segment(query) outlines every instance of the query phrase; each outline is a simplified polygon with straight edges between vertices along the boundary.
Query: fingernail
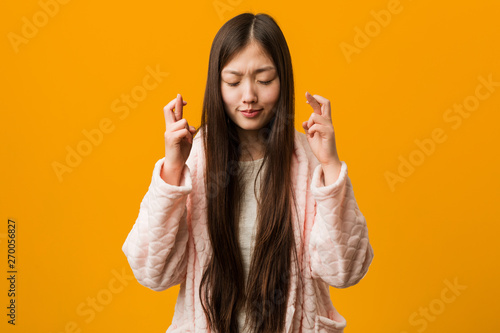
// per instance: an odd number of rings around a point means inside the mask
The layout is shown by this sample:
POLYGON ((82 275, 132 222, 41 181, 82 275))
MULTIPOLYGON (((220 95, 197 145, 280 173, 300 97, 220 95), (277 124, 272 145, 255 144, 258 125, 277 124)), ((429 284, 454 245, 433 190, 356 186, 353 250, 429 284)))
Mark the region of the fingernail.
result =
POLYGON ((177 98, 181 97, 180 96, 180 94, 177 94, 177 98))

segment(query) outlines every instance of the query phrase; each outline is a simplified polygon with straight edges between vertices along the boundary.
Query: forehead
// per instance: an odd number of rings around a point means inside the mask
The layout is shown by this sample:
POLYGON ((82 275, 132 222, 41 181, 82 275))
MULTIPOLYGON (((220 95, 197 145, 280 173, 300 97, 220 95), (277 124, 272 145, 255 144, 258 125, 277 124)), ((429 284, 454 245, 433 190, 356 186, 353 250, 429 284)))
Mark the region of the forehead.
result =
POLYGON ((231 57, 222 70, 221 74, 243 75, 245 73, 251 73, 272 72, 276 70, 273 61, 266 51, 256 43, 251 43, 242 50, 231 57))

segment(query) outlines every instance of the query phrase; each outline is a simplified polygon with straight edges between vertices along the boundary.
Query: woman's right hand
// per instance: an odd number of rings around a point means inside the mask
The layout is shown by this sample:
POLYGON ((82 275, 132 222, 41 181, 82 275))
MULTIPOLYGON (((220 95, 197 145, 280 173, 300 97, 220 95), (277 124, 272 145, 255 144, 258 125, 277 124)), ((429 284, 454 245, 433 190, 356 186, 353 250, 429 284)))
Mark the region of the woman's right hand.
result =
POLYGON ((164 108, 164 115, 166 124, 165 139, 165 158, 162 170, 162 178, 168 183, 175 185, 179 185, 182 171, 190 153, 192 145, 193 135, 196 131, 195 126, 189 126, 187 120, 183 118, 183 106, 188 103, 184 101, 179 93, 176 98, 169 102, 164 108))

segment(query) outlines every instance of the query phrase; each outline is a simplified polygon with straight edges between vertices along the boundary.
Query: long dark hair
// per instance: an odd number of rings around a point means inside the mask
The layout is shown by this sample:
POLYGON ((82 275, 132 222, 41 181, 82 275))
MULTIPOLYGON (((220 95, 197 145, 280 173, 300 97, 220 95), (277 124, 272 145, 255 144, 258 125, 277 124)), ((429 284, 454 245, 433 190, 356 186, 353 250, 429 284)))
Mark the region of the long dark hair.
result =
POLYGON ((243 310, 246 314, 246 323, 253 332, 284 332, 292 266, 292 253, 298 263, 292 221, 292 205, 296 209, 293 185, 291 178, 291 165, 294 149, 294 85, 291 58, 284 35, 274 19, 266 14, 243 13, 227 21, 216 34, 210 52, 208 74, 203 106, 201 125, 206 162, 205 183, 207 206, 207 227, 213 251, 212 256, 204 272, 199 289, 200 300, 211 331, 221 333, 238 332, 237 314, 243 310), (273 117, 269 123, 259 131, 259 137, 265 148, 265 155, 258 173, 264 171, 258 201, 256 237, 247 280, 245 285, 242 257, 238 242, 238 223, 242 186, 240 170, 237 163, 244 148, 239 139, 236 126, 225 112, 221 91, 221 71, 232 56, 247 46, 251 42, 256 42, 266 51, 276 66, 280 82, 280 92, 273 117))

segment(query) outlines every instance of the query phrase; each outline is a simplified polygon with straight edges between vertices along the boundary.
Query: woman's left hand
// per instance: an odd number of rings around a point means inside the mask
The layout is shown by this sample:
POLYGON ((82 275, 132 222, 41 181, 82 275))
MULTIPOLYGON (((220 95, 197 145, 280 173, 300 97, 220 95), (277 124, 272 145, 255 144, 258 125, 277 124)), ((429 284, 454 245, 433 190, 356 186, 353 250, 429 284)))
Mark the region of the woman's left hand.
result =
POLYGON ((317 159, 324 167, 341 165, 338 155, 336 147, 335 135, 331 117, 331 110, 330 101, 322 96, 316 95, 313 96, 307 92, 306 93, 307 102, 312 107, 313 112, 309 118, 309 120, 302 123, 304 129, 310 146, 317 159))

